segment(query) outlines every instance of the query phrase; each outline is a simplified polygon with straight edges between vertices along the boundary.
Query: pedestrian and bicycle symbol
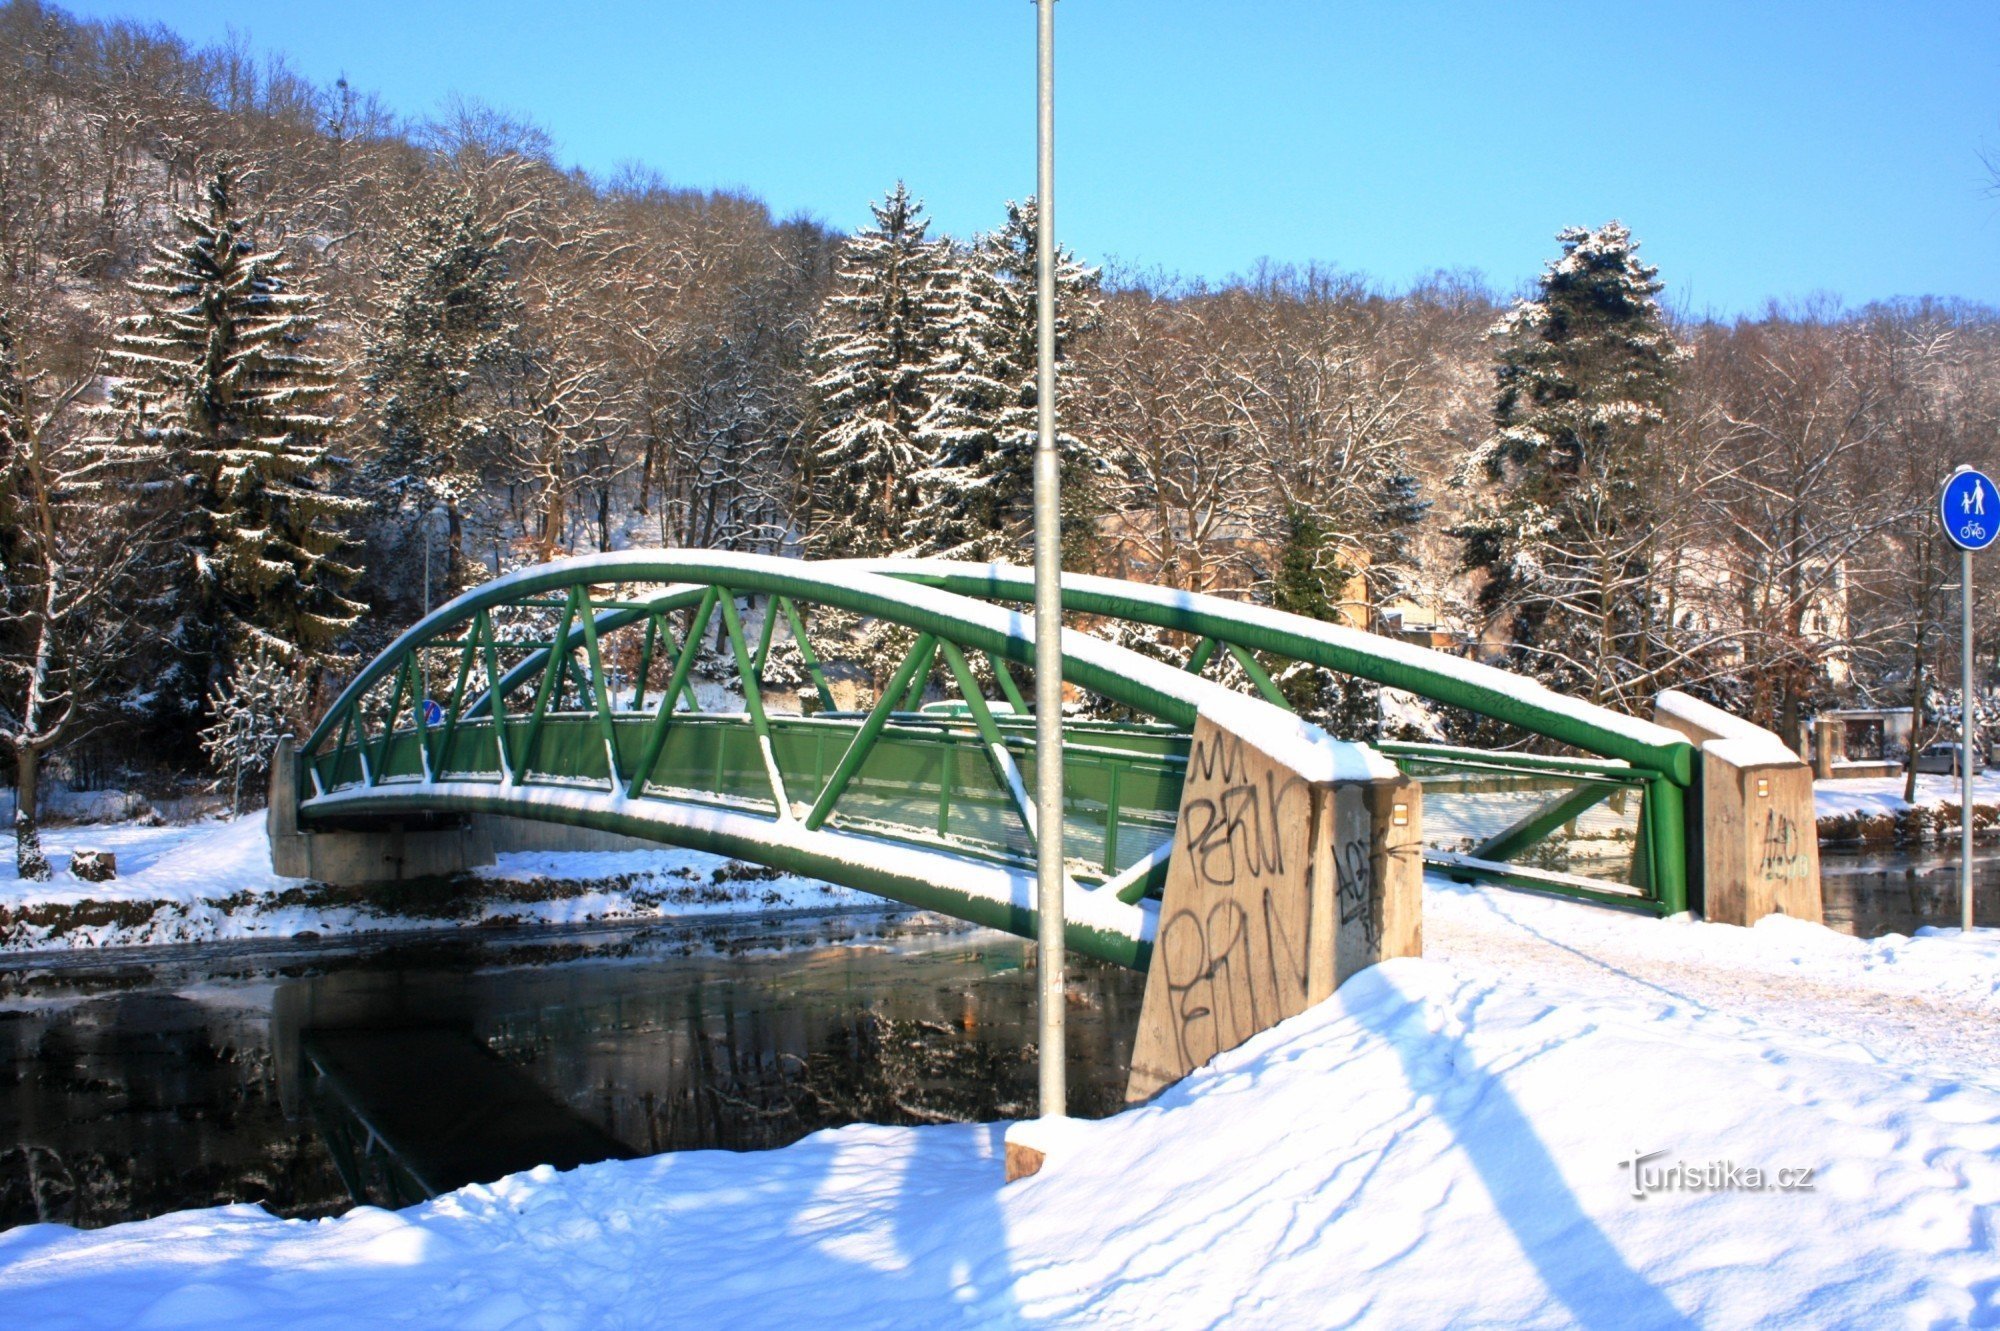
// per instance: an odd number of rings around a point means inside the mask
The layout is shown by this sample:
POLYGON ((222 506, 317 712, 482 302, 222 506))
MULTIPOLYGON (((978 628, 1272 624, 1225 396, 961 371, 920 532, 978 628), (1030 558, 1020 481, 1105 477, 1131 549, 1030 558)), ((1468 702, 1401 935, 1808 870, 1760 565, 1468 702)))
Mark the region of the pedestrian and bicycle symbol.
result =
POLYGON ((1940 497, 1940 516, 1948 538, 1962 549, 1972 551, 1983 550, 2000 537, 2000 494, 1991 478, 1976 469, 1962 467, 1947 480, 1940 497))

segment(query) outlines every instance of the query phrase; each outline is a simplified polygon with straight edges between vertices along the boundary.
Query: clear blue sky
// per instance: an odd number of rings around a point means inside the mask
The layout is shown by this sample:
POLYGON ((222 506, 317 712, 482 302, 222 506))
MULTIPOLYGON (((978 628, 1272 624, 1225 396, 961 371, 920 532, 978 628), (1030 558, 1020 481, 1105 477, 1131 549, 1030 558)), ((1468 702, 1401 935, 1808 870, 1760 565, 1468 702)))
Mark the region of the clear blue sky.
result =
MULTIPOLYGON (((1085 256, 1220 278, 1260 259, 1325 260, 1399 285, 1434 267, 1475 267, 1505 290, 1538 272, 1561 225, 1620 217, 1641 237, 1679 304, 1720 314, 1757 309, 1766 298, 1832 292, 1854 303, 1893 295, 1940 294, 2000 304, 2000 213, 1980 153, 2000 158, 2000 3, 1990 0, 1777 3, 1346 3, 1330 0, 1065 0, 1058 7, 1058 232, 1085 256)), ((456 92, 526 115, 551 133, 564 160, 597 172, 640 159, 684 185, 743 187, 780 213, 807 212, 847 229, 866 221, 866 202, 902 176, 954 234, 993 226, 1003 199, 1033 189, 1033 6, 1025 0, 482 0, 76 0, 79 15, 160 21, 199 44, 236 32, 318 80, 344 74, 404 114, 422 115, 456 92)))

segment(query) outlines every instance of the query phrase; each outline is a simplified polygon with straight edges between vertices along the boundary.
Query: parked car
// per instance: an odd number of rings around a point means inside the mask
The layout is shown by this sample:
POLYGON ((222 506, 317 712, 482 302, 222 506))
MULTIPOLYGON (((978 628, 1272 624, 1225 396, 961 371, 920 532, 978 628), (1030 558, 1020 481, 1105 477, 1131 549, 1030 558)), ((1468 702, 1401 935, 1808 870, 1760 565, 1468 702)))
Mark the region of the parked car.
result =
POLYGON ((1961 746, 1955 742, 1937 742, 1926 746, 1918 752, 1913 762, 1916 772, 1955 775, 1960 771, 1958 764, 1961 746))

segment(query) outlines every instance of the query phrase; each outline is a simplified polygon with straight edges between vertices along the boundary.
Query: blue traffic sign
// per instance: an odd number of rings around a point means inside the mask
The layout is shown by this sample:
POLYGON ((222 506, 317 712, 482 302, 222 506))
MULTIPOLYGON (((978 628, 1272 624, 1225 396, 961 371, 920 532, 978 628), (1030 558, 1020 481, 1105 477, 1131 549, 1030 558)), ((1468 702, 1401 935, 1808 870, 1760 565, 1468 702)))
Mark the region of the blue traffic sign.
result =
POLYGON ((1976 469, 1964 468, 1954 473, 1947 481, 1940 495, 1940 514, 1945 532, 1951 541, 1962 549, 1973 551, 1983 550, 2000 537, 2000 495, 1993 480, 1976 469))
POLYGON ((444 709, 434 700, 427 698, 423 700, 422 712, 425 725, 432 728, 442 723, 445 717, 444 709))

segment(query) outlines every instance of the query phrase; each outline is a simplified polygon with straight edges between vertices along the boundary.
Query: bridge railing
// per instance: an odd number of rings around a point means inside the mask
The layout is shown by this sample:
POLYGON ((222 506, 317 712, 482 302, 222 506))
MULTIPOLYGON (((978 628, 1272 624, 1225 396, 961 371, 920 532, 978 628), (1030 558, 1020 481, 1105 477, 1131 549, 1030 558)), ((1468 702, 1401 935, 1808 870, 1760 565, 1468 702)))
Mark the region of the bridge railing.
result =
MULTIPOLYGON (((476 717, 451 726, 406 721, 385 735, 363 730, 309 756, 302 768, 301 798, 439 782, 610 791, 613 772, 640 798, 778 814, 758 729, 749 714, 682 713, 644 771, 652 714, 614 711, 609 748, 593 712, 569 710, 509 722, 499 733, 490 717, 476 717), (502 768, 502 750, 525 754, 522 767, 502 768)), ((826 825, 916 846, 937 847, 1025 868, 1034 864, 1034 841, 1015 791, 996 768, 986 742, 970 718, 893 712, 831 803, 826 825)), ((1186 767, 1186 738, 1123 734, 1106 729, 1079 732, 1065 746, 1065 847, 1073 875, 1082 883, 1103 882, 1151 861, 1171 837, 1186 767)), ((767 715, 764 732, 795 817, 805 817, 822 797, 866 722, 865 714, 767 715)), ((1026 790, 1035 780, 1032 732, 1011 724, 1002 731, 1003 743, 1026 790)), ((1158 873, 1136 882, 1157 887, 1158 873)))
POLYGON ((1425 856, 1431 867, 1461 881, 1490 881, 1669 914, 1687 910, 1683 791, 1664 774, 1619 761, 1480 750, 1428 744, 1385 742, 1377 747, 1423 788, 1425 856))
MULTIPOLYGON (((1098 578, 1065 577, 1065 606, 1096 618, 1129 621, 1185 633, 1189 646, 1182 672, 1198 677, 1221 661, 1234 660, 1266 702, 1291 707, 1271 675, 1276 663, 1289 660, 1356 675, 1510 723, 1601 756, 1565 758, 1428 748, 1422 774, 1444 800, 1429 840, 1432 865, 1461 879, 1484 879, 1672 913, 1688 908, 1687 795, 1693 776, 1693 747, 1676 731, 1553 693, 1530 680, 1387 638, 1239 602, 1098 578), (1527 820, 1526 828, 1512 828, 1510 810, 1527 820), (1456 821, 1467 828, 1448 836, 1441 829, 1456 821)), ((589 639, 644 625, 646 637, 636 668, 643 677, 656 638, 670 640, 666 616, 707 604, 699 586, 674 586, 652 593, 592 599, 590 616, 566 616, 562 628, 522 639, 531 648, 557 641, 588 648, 589 639)), ((1026 573, 1003 566, 876 560, 851 566, 994 601, 1017 600, 1031 591, 1026 573)), ((832 706, 832 694, 806 628, 807 602, 773 593, 744 652, 760 672, 779 624, 788 624, 822 706, 832 706)), ((532 651, 501 674, 501 692, 530 695, 549 657, 532 651)), ((1028 725, 1017 691, 985 723, 1001 731, 1028 725)), ((1015 688, 995 658, 986 663, 997 687, 1015 688)), ((1130 744, 1120 731, 1144 727, 1111 727, 1102 743, 1130 744)), ((1103 839, 1118 840, 1115 820, 1103 839)))

